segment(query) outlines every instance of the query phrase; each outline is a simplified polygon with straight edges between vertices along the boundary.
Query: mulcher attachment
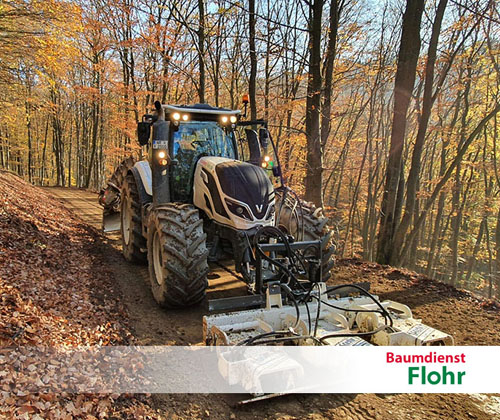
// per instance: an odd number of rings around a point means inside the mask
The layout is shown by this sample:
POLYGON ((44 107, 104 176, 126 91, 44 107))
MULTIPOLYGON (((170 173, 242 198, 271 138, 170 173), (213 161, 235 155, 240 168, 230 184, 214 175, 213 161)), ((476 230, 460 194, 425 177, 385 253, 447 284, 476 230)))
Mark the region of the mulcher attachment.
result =
MULTIPOLYGON (((345 346, 374 345, 453 345, 454 341, 451 336, 424 324, 419 320, 414 318, 408 306, 388 300, 381 302, 377 297, 366 292, 364 296, 346 297, 341 298, 328 296, 328 290, 325 283, 317 283, 318 287, 310 295, 310 301, 295 305, 283 305, 284 296, 273 287, 268 287, 266 308, 204 316, 203 321, 203 332, 206 345, 257 345, 280 344, 311 345, 341 345, 345 346)), ((335 290, 341 290, 338 285, 335 290)))
POLYGON ((380 345, 399 346, 415 345, 419 346, 454 345, 454 340, 450 335, 423 324, 413 317, 409 306, 388 300, 382 301, 361 287, 354 285, 332 286, 328 290, 325 283, 316 283, 313 289, 303 297, 297 296, 293 305, 282 304, 288 299, 286 287, 277 283, 269 284, 266 296, 266 308, 204 316, 203 321, 203 332, 205 343, 217 349, 219 373, 231 385, 240 387, 255 397, 241 403, 246 403, 282 394, 265 394, 265 389, 276 389, 266 386, 273 377, 274 383, 285 383, 294 392, 310 392, 311 383, 304 384, 304 370, 313 360, 300 358, 301 353, 285 351, 291 347, 261 347, 265 345, 285 345, 374 346, 380 345), (357 290, 358 296, 339 297, 330 295, 344 290, 357 290))

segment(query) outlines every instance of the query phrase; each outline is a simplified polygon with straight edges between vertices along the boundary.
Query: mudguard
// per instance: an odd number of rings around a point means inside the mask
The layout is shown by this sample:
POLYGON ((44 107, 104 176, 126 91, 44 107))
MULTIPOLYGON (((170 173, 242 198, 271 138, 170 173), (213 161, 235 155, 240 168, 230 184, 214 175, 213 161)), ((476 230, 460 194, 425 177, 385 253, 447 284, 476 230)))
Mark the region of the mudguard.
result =
POLYGON ((142 204, 149 203, 152 199, 152 174, 150 165, 148 161, 138 161, 131 170, 131 171, 135 179, 139 194, 140 199, 142 204))

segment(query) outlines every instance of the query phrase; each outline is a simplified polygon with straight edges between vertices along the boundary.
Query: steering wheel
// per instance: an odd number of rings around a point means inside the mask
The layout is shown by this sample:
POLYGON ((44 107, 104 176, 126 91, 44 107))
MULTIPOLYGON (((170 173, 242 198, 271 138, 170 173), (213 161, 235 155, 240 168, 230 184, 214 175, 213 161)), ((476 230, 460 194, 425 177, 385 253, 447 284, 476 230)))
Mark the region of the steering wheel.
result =
POLYGON ((190 143, 193 145, 195 145, 200 147, 204 147, 208 142, 207 140, 195 140, 190 143))

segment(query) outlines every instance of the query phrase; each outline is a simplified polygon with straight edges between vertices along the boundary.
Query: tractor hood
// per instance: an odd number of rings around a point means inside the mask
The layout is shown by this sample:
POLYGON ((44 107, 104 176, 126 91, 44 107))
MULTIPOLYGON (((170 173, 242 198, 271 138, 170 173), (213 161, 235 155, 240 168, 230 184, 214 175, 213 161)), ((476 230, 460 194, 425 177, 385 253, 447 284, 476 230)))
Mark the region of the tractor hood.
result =
POLYGON ((216 166, 216 172, 223 192, 228 196, 236 200, 247 204, 256 218, 261 219, 266 215, 271 199, 274 198, 274 191, 271 183, 264 170, 254 165, 236 161, 229 161, 221 163, 216 166))
POLYGON ((203 157, 198 161, 195 173, 194 190, 194 204, 203 210, 217 222, 231 226, 237 229, 247 230, 259 225, 271 225, 274 221, 274 188, 265 170, 255 165, 231 159, 218 157, 203 157))

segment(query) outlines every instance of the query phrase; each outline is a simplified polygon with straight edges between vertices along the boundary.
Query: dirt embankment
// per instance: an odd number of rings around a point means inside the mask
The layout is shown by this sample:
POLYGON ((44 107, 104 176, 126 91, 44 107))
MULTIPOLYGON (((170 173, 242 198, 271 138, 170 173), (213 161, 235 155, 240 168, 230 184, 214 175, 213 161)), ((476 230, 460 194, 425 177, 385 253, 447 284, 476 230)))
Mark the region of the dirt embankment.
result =
POLYGON ((427 324, 450 334, 454 337, 456 345, 500 345, 500 307, 496 301, 483 299, 470 293, 430 279, 411 271, 353 259, 345 259, 338 262, 334 272, 332 283, 346 283, 360 281, 366 281, 370 282, 372 292, 378 295, 383 300, 387 299, 397 301, 408 305, 416 318, 420 318, 427 324))
MULTIPOLYGON (((163 311, 155 305, 150 293, 145 268, 126 263, 119 254, 119 239, 115 236, 103 236, 89 225, 99 226, 99 211, 95 207, 96 195, 80 190, 42 190, 31 186, 12 175, 0 172, 0 344, 4 346, 34 344, 69 345, 88 344, 195 344, 201 340, 204 305, 188 311, 163 311), (62 198, 66 208, 54 196, 62 198)), ((412 419, 496 419, 500 417, 499 400, 492 396, 446 395, 292 395, 239 407, 231 406, 239 397, 220 395, 158 395, 151 397, 138 396, 52 395, 12 395, 0 385, 0 418, 68 418, 249 419, 412 419)), ((498 308, 493 303, 477 299, 469 294, 426 279, 411 272, 354 260, 342 260, 336 266, 333 284, 370 280, 372 292, 384 299, 392 299, 410 305, 416 317, 423 318, 425 323, 452 334, 459 345, 496 345, 500 340, 497 328, 500 318, 498 308)), ((236 279, 219 269, 214 269, 210 276, 209 294, 213 297, 241 294, 244 289, 236 279)))
MULTIPOLYGON (((0 347, 41 345, 51 346, 106 345, 125 345, 134 339, 129 330, 127 313, 112 272, 106 265, 102 257, 91 251, 101 239, 98 233, 42 190, 31 186, 12 174, 0 171, 0 347)), ((0 387, 0 418, 66 419, 77 418, 96 419, 117 415, 124 418, 134 417, 134 413, 152 411, 142 400, 122 397, 83 395, 16 395, 10 392, 6 370, 0 368, 2 380, 0 387)))

